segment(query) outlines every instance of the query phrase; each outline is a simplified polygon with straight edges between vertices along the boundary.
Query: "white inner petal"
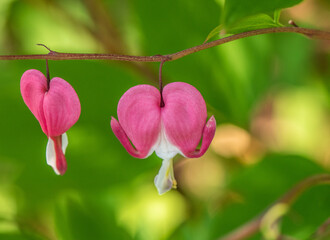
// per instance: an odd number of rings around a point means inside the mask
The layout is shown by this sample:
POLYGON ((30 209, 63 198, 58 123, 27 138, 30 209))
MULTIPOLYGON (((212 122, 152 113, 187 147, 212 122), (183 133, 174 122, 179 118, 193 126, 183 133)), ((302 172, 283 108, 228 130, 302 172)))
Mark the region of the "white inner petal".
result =
POLYGON ((66 132, 63 134, 62 135, 62 149, 64 155, 66 150, 66 149, 68 145, 68 138, 66 132))
POLYGON ((58 175, 60 174, 56 167, 56 154, 55 152, 54 141, 50 138, 49 137, 46 149, 46 160, 48 165, 52 167, 56 174, 58 175))
MULTIPOLYGON (((54 141, 50 138, 48 138, 48 141, 46 149, 46 158, 47 164, 53 168, 54 172, 58 175, 60 175, 56 165, 56 154, 55 150, 54 141)), ((68 140, 67 135, 65 132, 63 135, 62 133, 62 148, 63 154, 64 154, 68 144, 68 140)))
POLYGON ((174 177, 173 164, 173 157, 178 153, 182 155, 182 153, 175 145, 171 144, 166 135, 164 126, 162 124, 158 139, 155 145, 151 149, 148 156, 155 150, 156 155, 162 159, 163 159, 162 165, 157 175, 154 180, 154 183, 160 195, 165 193, 173 188, 176 188, 176 181, 174 177))
POLYGON ((174 157, 175 155, 179 153, 179 154, 183 155, 179 149, 174 145, 169 142, 165 133, 165 129, 163 125, 162 125, 158 140, 154 147, 153 149, 152 147, 152 151, 154 150, 157 156, 161 158, 162 159, 170 159, 174 157))
POLYGON ((162 163, 162 165, 159 171, 154 180, 154 183, 160 195, 165 193, 173 188, 176 188, 176 181, 174 177, 173 164, 173 159, 164 159, 162 163))

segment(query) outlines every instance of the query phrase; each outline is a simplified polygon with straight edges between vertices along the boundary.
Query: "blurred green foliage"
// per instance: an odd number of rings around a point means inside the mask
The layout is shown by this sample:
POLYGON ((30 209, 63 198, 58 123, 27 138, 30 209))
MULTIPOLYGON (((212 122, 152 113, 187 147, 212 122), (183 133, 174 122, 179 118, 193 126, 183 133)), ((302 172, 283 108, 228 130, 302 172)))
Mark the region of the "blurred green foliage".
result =
MULTIPOLYGON (((215 115, 219 127, 229 123, 242 131, 238 135, 231 130, 227 135, 220 128, 216 136, 222 144, 213 144, 204 159, 196 160, 178 158, 175 170, 179 188, 159 197, 152 183, 162 161, 153 155, 146 159, 134 159, 127 153, 113 134, 109 124, 111 116, 116 116, 117 103, 123 93, 132 86, 143 83, 157 85, 158 63, 125 63, 105 61, 50 61, 50 74, 67 80, 75 89, 81 101, 82 113, 78 123, 68 131, 69 143, 67 151, 68 171, 64 176, 56 176, 45 160, 46 137, 42 132, 37 121, 23 102, 19 89, 19 80, 24 71, 33 68, 45 72, 45 62, 40 60, 0 61, 0 211, 0 240, 29 239, 59 239, 63 240, 86 239, 216 239, 256 216, 299 181, 314 174, 330 172, 329 76, 329 47, 325 42, 311 40, 299 35, 287 33, 260 36, 239 40, 193 54, 172 62, 165 63, 163 73, 165 82, 181 81, 190 83, 200 90, 208 105, 209 115, 215 115), (241 146, 243 130, 248 139, 245 148, 241 146), (233 150, 230 154, 223 152, 233 150)), ((36 43, 42 43, 58 52, 107 52, 123 54, 150 55, 173 53, 202 43, 213 28, 222 23, 220 19, 233 23, 241 18, 259 13, 268 14, 276 9, 291 6, 301 1, 255 1, 247 6, 243 0, 212 1, 208 0, 183 1, 75 0, 2 0, 0 4, 0 55, 48 53, 36 43)), ((330 215, 330 191, 328 186, 318 186, 304 193, 290 209, 281 224, 283 234, 306 240, 330 215)), ((289 13, 284 12, 283 18, 289 18, 289 13)), ((263 238, 260 233, 252 239, 263 238)))

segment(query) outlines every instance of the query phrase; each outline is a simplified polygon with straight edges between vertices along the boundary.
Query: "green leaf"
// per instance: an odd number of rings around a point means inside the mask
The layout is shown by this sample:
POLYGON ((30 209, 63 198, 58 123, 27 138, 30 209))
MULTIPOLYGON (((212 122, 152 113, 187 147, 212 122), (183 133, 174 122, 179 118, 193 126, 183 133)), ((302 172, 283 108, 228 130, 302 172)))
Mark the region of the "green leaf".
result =
POLYGON ((215 36, 221 33, 221 31, 225 30, 224 29, 224 25, 222 24, 219 25, 212 30, 208 35, 204 42, 204 43, 208 41, 215 36))
POLYGON ((275 10, 274 13, 274 19, 275 23, 280 24, 279 19, 280 21, 281 10, 279 9, 277 10, 275 10))
POLYGON ((253 30, 267 28, 278 27, 282 26, 274 21, 269 15, 263 14, 258 14, 256 15, 247 17, 226 28, 227 29, 227 33, 231 34, 235 34, 243 32, 251 31, 253 30))
POLYGON ((260 29, 266 28, 279 27, 283 26, 278 21, 279 16, 278 11, 275 15, 274 13, 274 19, 272 19, 269 15, 265 14, 259 14, 247 17, 229 26, 225 27, 225 25, 221 24, 212 30, 208 35, 204 43, 208 41, 217 35, 221 35, 219 36, 222 37, 226 34, 234 34, 260 29))
POLYGON ((303 0, 278 0, 270 1, 248 0, 250 1, 242 0, 227 0, 225 4, 225 25, 236 23, 235 22, 247 16, 255 15, 259 13, 267 13, 275 11, 279 9, 287 8, 295 5, 301 2, 303 0))

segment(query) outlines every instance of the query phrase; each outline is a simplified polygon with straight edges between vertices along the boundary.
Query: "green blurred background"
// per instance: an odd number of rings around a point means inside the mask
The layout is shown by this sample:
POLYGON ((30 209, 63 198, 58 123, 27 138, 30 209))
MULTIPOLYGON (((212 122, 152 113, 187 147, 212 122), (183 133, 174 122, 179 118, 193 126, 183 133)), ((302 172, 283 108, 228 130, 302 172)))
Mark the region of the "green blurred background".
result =
MULTIPOLYGON (((129 87, 144 83, 157 86, 158 63, 144 63, 82 60, 76 61, 50 61, 50 74, 67 80, 75 89, 81 101, 82 113, 78 122, 68 131, 69 143, 67 151, 68 170, 64 176, 56 176, 51 168, 46 165, 45 154, 47 139, 36 120, 22 100, 19 88, 20 76, 28 69, 37 69, 45 73, 45 60, 0 61, 0 240, 34 239, 69 240, 137 239, 141 240, 166 239, 217 239, 259 214, 300 180, 318 173, 330 173, 330 84, 330 42, 315 41, 294 33, 284 33, 251 37, 199 52, 164 65, 163 72, 165 82, 183 81, 195 85, 207 101, 209 116, 215 115, 218 126, 215 138, 206 154, 201 159, 185 159, 178 156, 175 160, 175 174, 179 188, 159 196, 152 182, 162 163, 154 154, 146 159, 134 159, 123 148, 110 129, 110 118, 116 115, 117 102, 129 87)), ((35 44, 41 43, 58 52, 109 53, 140 55, 170 54, 203 43, 210 31, 224 21, 227 2, 219 0, 135 0, 0 0, 0 55, 48 53, 45 49, 35 44)), ((307 190, 290 209, 283 219, 281 226, 282 233, 298 239, 307 239, 330 215, 330 188, 324 185, 307 190)), ((299 26, 330 30, 330 2, 323 0, 307 0, 282 12, 281 23, 293 18, 299 26)), ((259 232, 253 239, 263 238, 259 232)))

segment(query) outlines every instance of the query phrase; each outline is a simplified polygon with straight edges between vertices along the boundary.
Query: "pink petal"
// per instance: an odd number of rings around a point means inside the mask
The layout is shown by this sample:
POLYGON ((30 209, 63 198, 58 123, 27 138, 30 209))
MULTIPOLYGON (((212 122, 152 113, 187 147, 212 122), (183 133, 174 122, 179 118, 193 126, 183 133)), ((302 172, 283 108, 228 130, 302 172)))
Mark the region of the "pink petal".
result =
POLYGON ((47 79, 41 72, 37 70, 32 69, 27 71, 22 75, 20 83, 20 87, 22 96, 25 103, 37 119, 39 122, 44 133, 47 135, 47 128, 46 121, 44 117, 43 104, 44 96, 48 89, 47 79))
POLYGON ((24 101, 39 122, 44 133, 48 136, 59 136, 68 130, 79 118, 81 109, 79 99, 75 91, 69 83, 62 79, 56 77, 51 80, 48 88, 47 78, 39 71, 33 69, 25 72, 22 77, 20 83, 21 93, 24 101))
POLYGON ((117 137, 131 155, 141 158, 144 158, 151 154, 153 145, 155 145, 159 135, 161 126, 160 123, 160 93, 155 87, 148 85, 139 85, 129 89, 121 98, 118 104, 118 108, 117 110, 119 123, 112 118, 111 125, 112 129, 117 137), (129 139, 136 148, 129 147, 129 139))
POLYGON ((211 116, 211 117, 208 121, 204 127, 203 132, 202 143, 200 148, 201 149, 190 152, 184 152, 184 155, 189 158, 197 158, 202 156, 207 150, 212 141, 213 138, 215 134, 216 128, 216 122, 214 116, 211 116))
POLYGON ((70 84, 61 78, 55 77, 50 81, 50 85, 49 90, 45 95, 43 104, 44 114, 47 126, 48 136, 58 136, 64 133, 73 125, 74 125, 79 118, 81 110, 80 102, 78 97, 75 91, 70 84))
POLYGON ((213 137, 212 134, 212 130, 214 135, 215 127, 213 130, 213 125, 216 124, 213 117, 210 123, 211 129, 207 127, 204 128, 207 116, 206 105, 202 96, 197 89, 189 84, 181 82, 175 82, 164 86, 163 95, 165 105, 162 109, 162 121, 164 125, 166 135, 171 143, 179 148, 186 157, 197 157, 202 155, 207 149, 213 137), (205 135, 203 138, 202 148, 198 151, 196 149, 203 135, 203 129, 205 135))
POLYGON ((122 128, 118 121, 114 118, 112 116, 111 123, 111 127, 115 135, 119 140, 120 142, 131 156, 138 158, 142 158, 145 157, 140 154, 132 145, 125 132, 122 128))

